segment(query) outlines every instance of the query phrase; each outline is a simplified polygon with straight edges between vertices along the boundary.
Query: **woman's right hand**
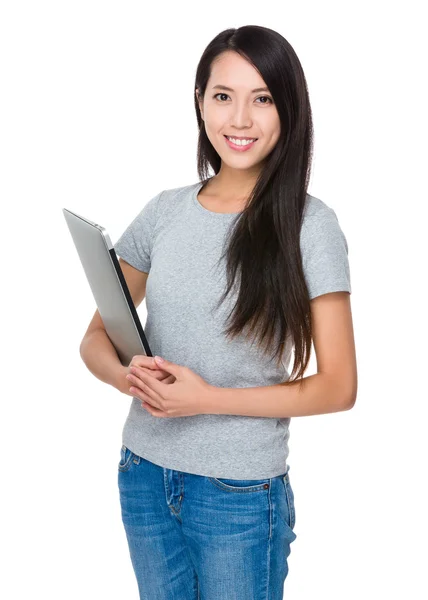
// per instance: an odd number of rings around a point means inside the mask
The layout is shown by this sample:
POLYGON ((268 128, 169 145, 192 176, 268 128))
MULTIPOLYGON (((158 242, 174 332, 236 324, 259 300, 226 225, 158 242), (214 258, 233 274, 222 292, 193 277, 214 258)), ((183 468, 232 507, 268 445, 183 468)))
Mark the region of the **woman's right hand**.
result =
POLYGON ((134 395, 128 389, 134 385, 125 377, 130 373, 130 369, 132 366, 136 366, 146 373, 160 381, 162 381, 167 384, 174 383, 176 377, 159 368, 153 357, 149 357, 144 355, 138 355, 133 358, 128 366, 121 366, 118 375, 118 383, 116 386, 118 390, 127 395, 134 398, 134 395))

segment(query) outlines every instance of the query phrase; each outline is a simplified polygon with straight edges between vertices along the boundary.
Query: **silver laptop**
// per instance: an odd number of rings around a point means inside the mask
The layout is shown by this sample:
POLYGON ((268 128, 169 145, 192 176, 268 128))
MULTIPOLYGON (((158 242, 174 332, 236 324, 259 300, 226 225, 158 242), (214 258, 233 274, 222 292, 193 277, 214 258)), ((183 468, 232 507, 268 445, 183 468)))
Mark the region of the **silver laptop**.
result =
POLYGON ((123 366, 128 366, 134 356, 139 354, 153 356, 148 343, 118 260, 114 247, 105 228, 63 207, 63 212, 73 240, 107 333, 118 354, 120 360, 123 366))

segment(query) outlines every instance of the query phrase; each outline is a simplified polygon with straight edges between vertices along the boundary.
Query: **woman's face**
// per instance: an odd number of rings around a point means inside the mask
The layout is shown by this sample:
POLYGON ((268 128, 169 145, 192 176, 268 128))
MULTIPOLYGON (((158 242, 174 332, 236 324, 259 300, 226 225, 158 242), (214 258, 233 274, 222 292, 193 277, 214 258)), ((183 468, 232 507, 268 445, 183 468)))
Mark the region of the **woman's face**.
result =
POLYGON ((211 76, 208 81, 203 101, 199 100, 199 105, 207 136, 223 162, 232 169, 251 170, 268 156, 278 141, 280 134, 280 120, 273 99, 264 81, 256 69, 235 51, 226 51, 219 56, 212 66, 211 76), (257 138, 256 142, 240 150, 230 146, 225 136, 252 138, 257 138), (266 88, 265 91, 252 91, 258 88, 266 88), (225 85, 229 90, 221 89, 225 85))

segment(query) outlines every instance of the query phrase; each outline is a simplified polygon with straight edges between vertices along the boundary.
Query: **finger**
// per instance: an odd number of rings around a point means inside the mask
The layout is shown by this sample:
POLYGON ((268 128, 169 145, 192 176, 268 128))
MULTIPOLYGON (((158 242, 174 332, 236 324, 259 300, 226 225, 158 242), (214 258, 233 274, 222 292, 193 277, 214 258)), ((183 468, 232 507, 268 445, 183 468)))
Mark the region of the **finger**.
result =
POLYGON ((154 377, 145 373, 143 370, 137 367, 132 367, 130 375, 137 378, 137 385, 147 394, 152 398, 156 400, 158 406, 164 396, 165 392, 165 387, 164 383, 159 381, 154 377))
POLYGON ((149 412, 154 415, 164 414, 162 410, 153 405, 153 400, 139 388, 130 388, 135 391, 131 392, 141 401, 141 406, 149 412))
MULTIPOLYGON (((133 367, 132 370, 135 373, 130 373, 127 377, 128 381, 135 387, 137 394, 140 390, 149 397, 149 400, 152 405, 162 410, 162 405, 166 388, 164 384, 152 376, 145 373, 140 368, 133 367)), ((134 390, 130 390, 132 394, 134 390)))
POLYGON ((133 366, 151 368, 159 368, 159 366, 154 359, 154 357, 150 357, 142 355, 137 355, 132 358, 132 359, 129 365, 129 367, 133 366))
POLYGON ((140 382, 138 385, 133 382, 129 382, 133 384, 129 391, 135 397, 143 401, 148 403, 151 407, 155 409, 162 410, 160 406, 154 398, 146 392, 146 390, 139 386, 145 386, 140 382))
MULTIPOLYGON (((157 379, 163 383, 170 383, 176 380, 175 376, 169 374, 163 371, 160 371, 158 377, 156 372, 156 380, 157 379)), ((149 372, 149 373, 152 377, 155 376, 154 372, 149 372)))
POLYGON ((158 356, 154 356, 155 364, 169 373, 174 375, 177 379, 183 371, 183 366, 169 361, 164 358, 158 356))
POLYGON ((166 418, 164 417, 169 417, 169 415, 162 411, 155 408, 148 403, 146 402, 142 402, 142 408, 151 414, 156 417, 161 417, 166 418))
POLYGON ((175 376, 171 375, 160 369, 156 370, 147 369, 143 367, 140 367, 141 370, 150 376, 155 378, 159 381, 161 381, 165 384, 172 383, 176 380, 175 376))
POLYGON ((159 380, 161 380, 166 377, 167 374, 166 374, 162 371, 160 369, 156 369, 152 370, 153 369, 143 367, 139 367, 140 369, 148 375, 155 378, 159 380))

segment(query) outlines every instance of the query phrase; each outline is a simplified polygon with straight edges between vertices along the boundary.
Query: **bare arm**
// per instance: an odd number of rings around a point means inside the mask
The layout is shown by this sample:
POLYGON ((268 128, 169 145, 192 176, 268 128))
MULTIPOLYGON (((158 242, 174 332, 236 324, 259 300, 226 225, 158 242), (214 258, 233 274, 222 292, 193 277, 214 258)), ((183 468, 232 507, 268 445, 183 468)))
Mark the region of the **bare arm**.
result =
POLYGON ((285 382, 270 386, 247 388, 214 388, 215 392, 211 396, 206 412, 212 414, 230 414, 248 416, 257 416, 281 418, 324 414, 349 410, 355 405, 357 395, 358 381, 350 296, 349 292, 337 292, 325 294, 312 300, 311 305, 313 324, 313 338, 317 361, 317 373, 303 378, 301 382, 285 382))
POLYGON ((90 372, 100 380, 115 387, 120 391, 126 393, 125 389, 126 375, 129 368, 122 365, 117 353, 104 328, 99 328, 90 333, 85 335, 80 346, 80 354, 84 363, 90 372))

